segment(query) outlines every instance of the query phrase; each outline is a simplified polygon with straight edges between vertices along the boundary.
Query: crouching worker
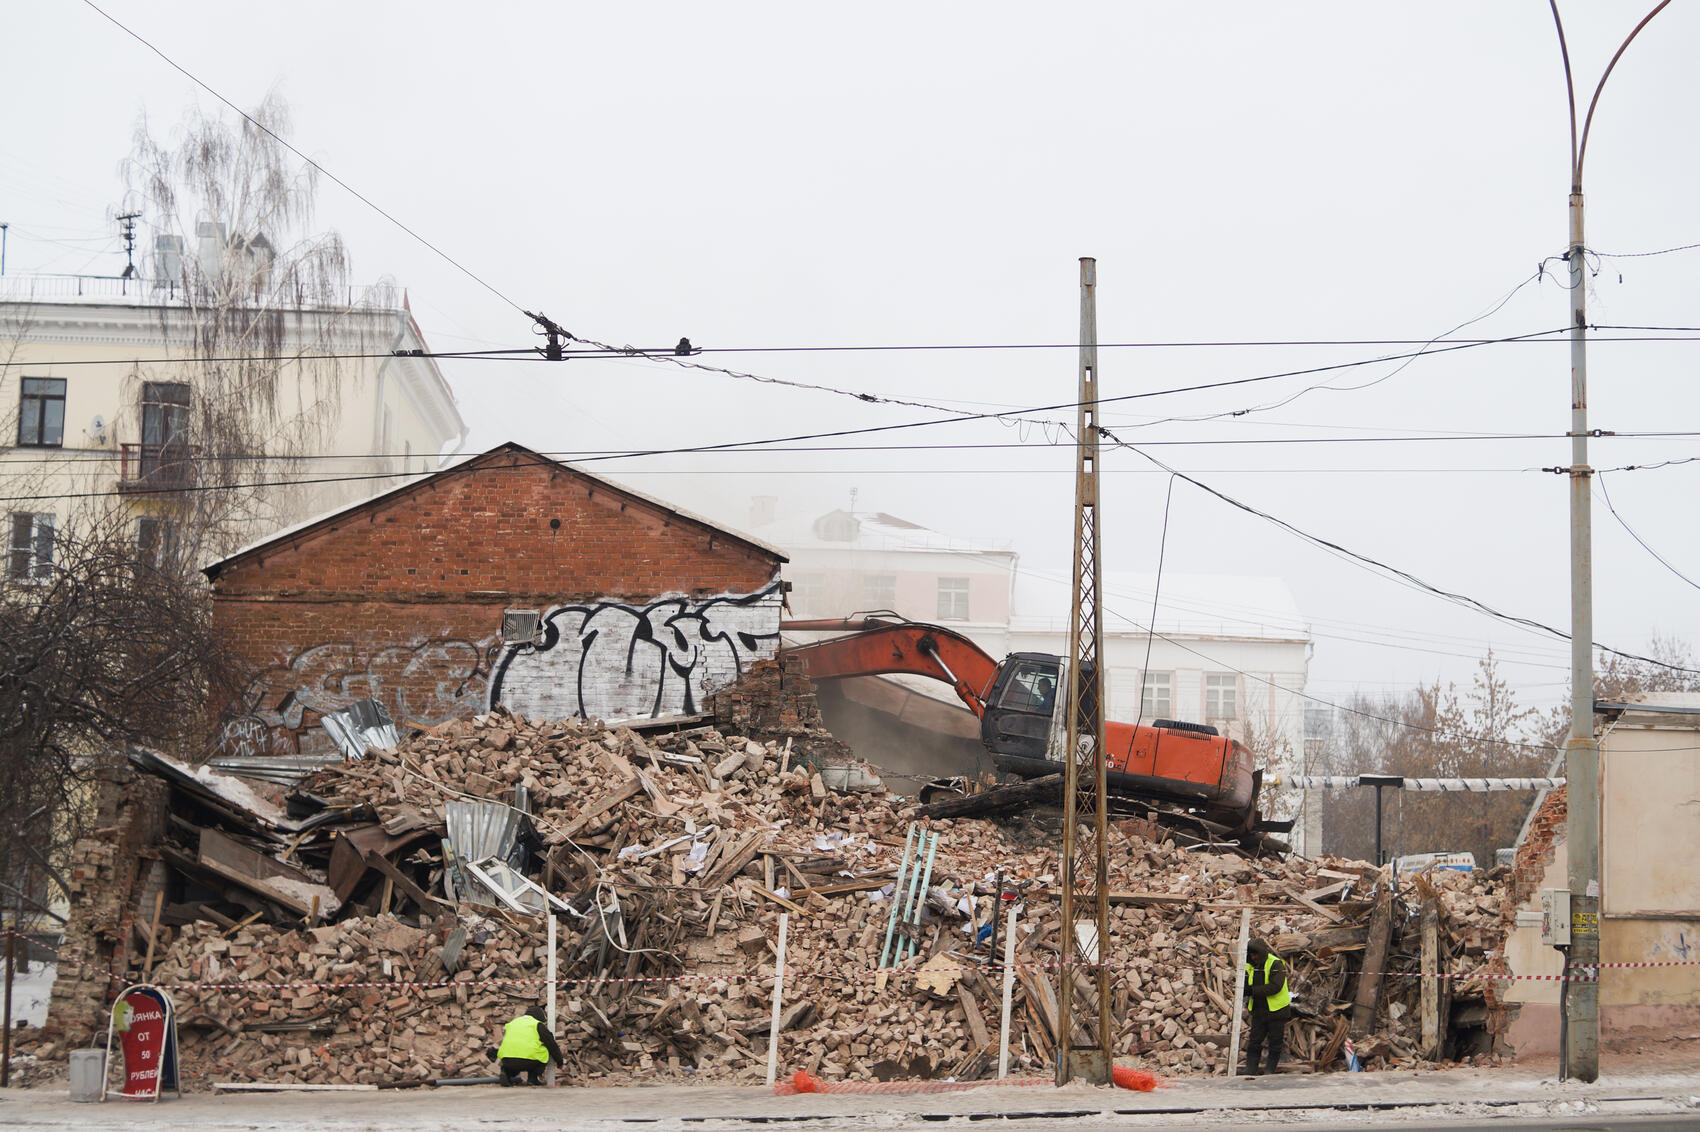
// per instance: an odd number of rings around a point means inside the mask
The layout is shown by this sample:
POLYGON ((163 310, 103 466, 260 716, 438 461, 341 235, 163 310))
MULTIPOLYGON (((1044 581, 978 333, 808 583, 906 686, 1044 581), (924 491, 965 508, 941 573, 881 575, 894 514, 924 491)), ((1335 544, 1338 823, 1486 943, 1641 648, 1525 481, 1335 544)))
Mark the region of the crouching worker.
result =
POLYGON ((500 1068, 502 1086, 518 1084, 521 1074, 526 1075, 528 1085, 543 1085, 544 1071, 549 1064, 560 1066, 563 1062, 561 1052, 553 1035, 544 1025, 547 1015, 542 1006, 534 1006, 505 1025, 503 1039, 496 1053, 500 1068))
POLYGON ((1291 994, 1287 984, 1287 968, 1283 961, 1272 953, 1265 941, 1253 940, 1248 947, 1245 974, 1247 996, 1251 1012, 1251 1020, 1244 1073, 1254 1076, 1266 1071, 1260 1066, 1260 1056, 1267 1041, 1267 1072, 1274 1074, 1283 1051, 1285 1027, 1290 1013, 1291 994))

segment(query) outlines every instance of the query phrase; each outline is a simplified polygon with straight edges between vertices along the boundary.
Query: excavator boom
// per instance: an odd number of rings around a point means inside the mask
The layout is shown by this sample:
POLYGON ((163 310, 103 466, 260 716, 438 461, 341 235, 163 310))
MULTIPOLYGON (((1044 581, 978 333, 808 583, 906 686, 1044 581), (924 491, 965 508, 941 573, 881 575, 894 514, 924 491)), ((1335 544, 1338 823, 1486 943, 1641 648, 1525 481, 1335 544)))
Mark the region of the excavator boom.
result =
POLYGON ((786 649, 787 656, 799 662, 803 672, 815 680, 870 675, 919 674, 950 683, 963 703, 978 717, 985 716, 986 698, 999 672, 1000 664, 970 639, 947 628, 917 623, 896 623, 873 619, 784 621, 783 630, 830 631, 853 634, 786 649))

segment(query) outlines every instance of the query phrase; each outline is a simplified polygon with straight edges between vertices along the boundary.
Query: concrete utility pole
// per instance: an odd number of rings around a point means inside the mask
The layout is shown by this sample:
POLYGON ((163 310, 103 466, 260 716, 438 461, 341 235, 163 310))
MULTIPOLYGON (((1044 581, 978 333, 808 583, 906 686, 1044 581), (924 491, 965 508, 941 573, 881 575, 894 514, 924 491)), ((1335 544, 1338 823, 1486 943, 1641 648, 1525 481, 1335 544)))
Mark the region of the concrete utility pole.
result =
POLYGON ((1106 767, 1103 737, 1104 676, 1098 650, 1102 634, 1101 581, 1098 522, 1099 452, 1095 259, 1082 257, 1073 592, 1069 647, 1062 868, 1062 967, 1060 974, 1056 1072, 1058 1086, 1080 1075, 1095 1084, 1111 1083, 1114 1033, 1109 992, 1106 767), (1074 1007, 1080 966, 1086 966, 1096 997, 1096 1018, 1074 1007), (1077 1020, 1093 1041, 1076 1048, 1073 1037, 1077 1020), (1089 839, 1083 844, 1077 833, 1080 826, 1090 827, 1089 839))
POLYGON ((1569 201, 1569 264, 1571 315, 1572 464, 1568 471, 1570 493, 1572 694, 1570 735, 1566 747, 1567 811, 1566 851, 1572 915, 1570 965, 1582 973, 1579 981, 1564 984, 1568 1012, 1566 1062, 1567 1074, 1589 1083, 1598 1077, 1600 921, 1599 750, 1594 728, 1591 538, 1591 475, 1587 454, 1586 283, 1583 170, 1589 130, 1604 84, 1631 41, 1670 1, 1662 0, 1636 26, 1615 53, 1596 86, 1580 134, 1577 129, 1575 91, 1564 33, 1555 0, 1549 0, 1563 57, 1569 104, 1572 161, 1569 201))

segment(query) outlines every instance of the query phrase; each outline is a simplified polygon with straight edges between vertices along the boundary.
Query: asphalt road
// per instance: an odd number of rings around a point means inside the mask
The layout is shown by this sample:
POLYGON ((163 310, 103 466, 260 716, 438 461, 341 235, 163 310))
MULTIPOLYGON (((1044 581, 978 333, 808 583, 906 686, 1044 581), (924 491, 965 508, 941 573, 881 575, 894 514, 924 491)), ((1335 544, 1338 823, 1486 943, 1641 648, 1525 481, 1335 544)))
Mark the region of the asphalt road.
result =
POLYGON ((1054 1132, 1060 1129, 1278 1129, 1282 1132, 1343 1132, 1374 1128, 1473 1130, 1540 1129, 1700 1129, 1700 1071, 1605 1080, 1588 1086, 1520 1072, 1459 1070, 1448 1072, 1331 1075, 1326 1077, 1183 1080, 1155 1092, 1138 1093, 1087 1086, 996 1087, 935 1094, 823 1094, 777 1096, 769 1089, 747 1086, 643 1086, 507 1089, 491 1086, 443 1089, 212 1094, 201 1092, 159 1102, 72 1103, 64 1086, 0 1090, 0 1129, 242 1129, 246 1132, 347 1132, 372 1129, 443 1132, 495 1127, 681 1132, 788 1128, 898 1130, 950 1127, 1054 1132))

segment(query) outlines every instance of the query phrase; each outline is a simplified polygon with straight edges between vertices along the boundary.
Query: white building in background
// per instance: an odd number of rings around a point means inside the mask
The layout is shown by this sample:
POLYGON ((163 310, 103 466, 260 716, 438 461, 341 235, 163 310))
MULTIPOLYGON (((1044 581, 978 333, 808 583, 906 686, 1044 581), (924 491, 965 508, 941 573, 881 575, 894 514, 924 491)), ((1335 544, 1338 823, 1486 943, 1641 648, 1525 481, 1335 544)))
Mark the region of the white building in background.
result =
MULTIPOLYGON (((1156 579, 1152 575, 1107 571, 1103 575, 1104 636, 1100 649, 1105 668, 1108 719, 1173 719, 1208 723, 1255 746, 1275 772, 1304 773, 1307 759, 1303 698, 1313 640, 1291 590, 1279 577, 1164 573, 1150 635, 1156 579)), ((757 500, 750 526, 786 552, 792 618, 842 617, 881 610, 959 630, 997 658, 1013 652, 1067 653, 1072 597, 1069 573, 1024 569, 1012 544, 961 539, 882 513, 834 511, 799 524, 775 521, 773 501, 757 500)), ((1320 849, 1319 807, 1308 807, 1293 836, 1301 853, 1320 849)), ((910 689, 951 704, 957 701, 947 685, 922 678, 901 678, 910 689)), ((1281 798, 1291 807, 1299 798, 1290 794, 1281 798)))
POLYGON ((856 613, 892 612, 908 619, 946 624, 983 643, 1008 629, 1018 557, 1009 543, 965 539, 938 532, 885 513, 833 511, 807 521, 791 523, 772 520, 770 510, 759 502, 751 517, 762 538, 783 548, 791 560, 785 574, 791 586, 789 602, 795 618, 846 617, 856 613))
MULTIPOLYGON (((1102 579, 1103 637, 1100 650, 1106 662, 1107 710, 1113 719, 1176 719, 1213 724, 1227 733, 1300 756, 1303 745, 1303 693, 1311 644, 1309 630, 1287 585, 1278 577, 1165 573, 1160 583, 1150 574, 1105 572, 1102 579), (1158 598, 1153 619, 1153 592, 1158 598)), ((1069 574, 1023 571, 1017 573, 1015 607, 1005 644, 1008 651, 1067 652, 1072 597, 1069 574)))
MULTIPOLYGON (((50 567, 54 533, 94 501, 116 501, 134 524, 139 547, 149 555, 173 538, 161 493, 195 486, 200 449, 189 427, 208 365, 194 348, 198 313, 180 289, 137 278, 7 276, 0 279, 0 460, 4 460, 6 573, 13 580, 43 575, 50 567)), ((274 496, 233 539, 245 541, 397 485, 397 480, 377 477, 439 469, 445 449, 459 448, 467 427, 404 299, 385 287, 350 296, 343 305, 293 307, 263 313, 239 309, 238 318, 264 324, 267 342, 221 349, 299 357, 282 365, 275 411, 278 421, 322 417, 335 423, 284 472, 290 478, 322 481, 274 496), (334 381, 321 380, 331 364, 315 355, 371 355, 338 363, 334 381)))

